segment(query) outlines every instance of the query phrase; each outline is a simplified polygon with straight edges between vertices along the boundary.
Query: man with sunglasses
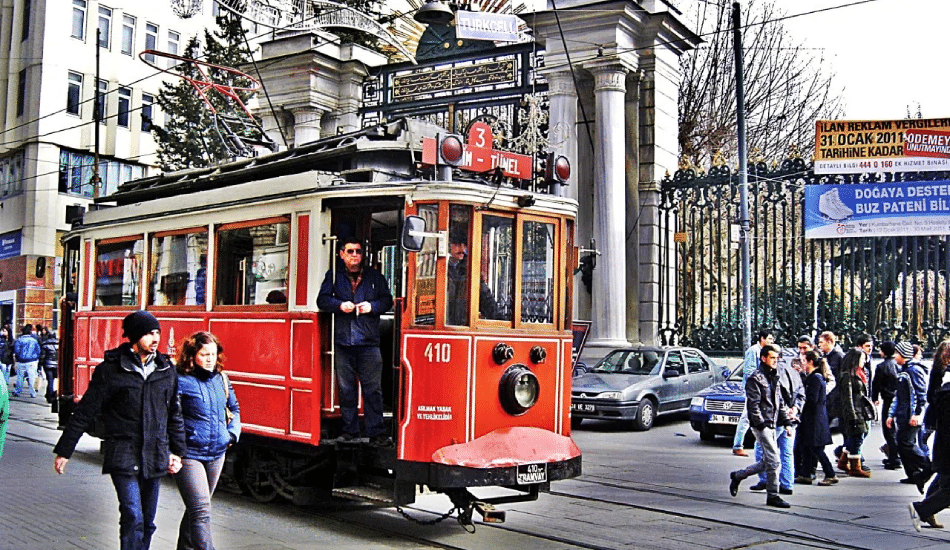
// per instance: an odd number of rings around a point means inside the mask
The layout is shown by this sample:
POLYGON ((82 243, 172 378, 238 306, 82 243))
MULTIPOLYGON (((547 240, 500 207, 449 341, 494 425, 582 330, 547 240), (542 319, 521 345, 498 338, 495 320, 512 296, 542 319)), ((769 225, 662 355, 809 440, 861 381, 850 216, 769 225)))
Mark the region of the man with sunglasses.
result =
POLYGON ((381 314, 392 308, 393 300, 387 281, 377 270, 364 265, 362 243, 357 238, 342 239, 336 268, 327 271, 317 299, 318 308, 335 314, 335 351, 334 362, 339 389, 343 427, 340 441, 356 441, 360 436, 357 387, 362 387, 366 436, 370 438, 370 444, 379 447, 392 446, 392 441, 384 424, 381 383, 382 365, 379 324, 381 314))

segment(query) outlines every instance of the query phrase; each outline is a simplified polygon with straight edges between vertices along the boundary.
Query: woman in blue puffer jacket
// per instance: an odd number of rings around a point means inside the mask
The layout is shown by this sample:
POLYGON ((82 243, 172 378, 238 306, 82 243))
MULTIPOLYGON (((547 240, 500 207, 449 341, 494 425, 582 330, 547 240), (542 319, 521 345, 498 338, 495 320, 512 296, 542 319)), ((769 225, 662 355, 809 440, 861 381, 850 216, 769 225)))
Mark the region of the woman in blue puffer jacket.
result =
POLYGON ((188 337, 181 345, 177 360, 178 386, 188 448, 182 459, 182 469, 174 476, 186 508, 180 527, 177 550, 213 550, 210 519, 210 501, 223 467, 227 448, 238 441, 241 430, 239 407, 235 394, 223 370, 223 348, 217 338, 209 332, 198 332, 188 337))

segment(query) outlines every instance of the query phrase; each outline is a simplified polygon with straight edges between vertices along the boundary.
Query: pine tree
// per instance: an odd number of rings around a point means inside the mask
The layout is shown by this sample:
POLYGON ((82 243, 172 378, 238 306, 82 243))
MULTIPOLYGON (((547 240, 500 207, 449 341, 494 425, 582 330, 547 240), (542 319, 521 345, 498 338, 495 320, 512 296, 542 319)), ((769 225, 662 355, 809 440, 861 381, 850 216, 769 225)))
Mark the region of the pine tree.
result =
MULTIPOLYGON (((152 130, 158 144, 159 165, 163 171, 169 171, 210 166, 234 158, 233 148, 226 145, 227 132, 220 117, 230 115, 246 119, 247 115, 239 105, 216 90, 205 90, 205 95, 218 114, 217 118, 196 89, 187 81, 181 80, 175 84, 164 83, 156 101, 166 115, 164 127, 153 123, 152 130)), ((244 37, 240 18, 232 16, 218 17, 218 29, 213 32, 204 30, 205 51, 203 56, 201 40, 193 36, 188 42, 182 56, 225 67, 238 68, 249 62, 251 58, 244 37)), ((232 73, 202 66, 205 75, 201 76, 195 63, 181 63, 173 70, 185 76, 235 86, 247 87, 251 82, 240 82, 232 73)), ((245 105, 252 92, 241 91, 236 93, 245 105)))

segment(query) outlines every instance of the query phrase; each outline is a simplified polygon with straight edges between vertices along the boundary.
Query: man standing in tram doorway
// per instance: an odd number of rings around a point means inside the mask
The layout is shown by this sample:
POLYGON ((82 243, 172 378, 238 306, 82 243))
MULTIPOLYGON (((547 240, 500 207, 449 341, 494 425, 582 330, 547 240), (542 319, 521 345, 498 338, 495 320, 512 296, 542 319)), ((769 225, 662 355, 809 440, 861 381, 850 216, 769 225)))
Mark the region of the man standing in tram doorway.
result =
POLYGON ((379 325, 380 315, 393 307, 393 298, 387 281, 378 271, 364 264, 364 250, 360 239, 342 239, 336 268, 328 270, 317 298, 317 305, 321 310, 334 313, 335 319, 335 349, 334 362, 340 395, 343 425, 341 441, 354 441, 360 437, 358 410, 358 382, 362 389, 364 408, 365 431, 371 445, 388 448, 392 443, 383 421, 383 408, 381 382, 382 368, 379 325))

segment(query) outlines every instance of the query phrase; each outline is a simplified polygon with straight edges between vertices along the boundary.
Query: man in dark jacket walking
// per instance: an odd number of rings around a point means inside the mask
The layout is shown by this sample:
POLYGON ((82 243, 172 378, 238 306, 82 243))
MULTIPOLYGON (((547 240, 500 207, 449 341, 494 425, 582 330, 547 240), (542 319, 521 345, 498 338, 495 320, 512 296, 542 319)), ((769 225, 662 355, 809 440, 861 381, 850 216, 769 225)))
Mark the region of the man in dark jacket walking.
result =
POLYGON ((366 434, 374 446, 385 447, 393 445, 384 425, 381 382, 382 366, 379 325, 380 315, 392 308, 393 300, 387 281, 377 270, 363 265, 363 247, 359 239, 342 240, 336 269, 328 270, 317 299, 317 305, 322 310, 334 313, 335 321, 334 337, 335 345, 334 363, 340 391, 340 400, 343 425, 341 440, 354 441, 360 436, 358 412, 358 384, 362 389, 366 434))
POLYGON ((924 409, 927 405, 927 376, 922 365, 914 361, 914 352, 913 345, 907 342, 901 342, 895 345, 896 352, 895 359, 902 370, 898 376, 895 397, 885 422, 886 426, 895 428, 899 454, 907 478, 917 486, 920 493, 924 494, 924 485, 934 472, 929 458, 918 446, 918 432, 922 423, 924 409))
POLYGON ((767 475, 767 505, 787 509, 791 506, 779 496, 778 472, 780 467, 780 458, 776 440, 776 429, 782 396, 779 383, 777 369, 780 351, 775 345, 766 345, 760 352, 760 366, 746 382, 746 403, 750 424, 757 441, 763 450, 763 458, 750 466, 730 473, 730 494, 736 496, 742 480, 764 471, 767 475))
MULTIPOLYGON (((895 343, 891 341, 881 342, 880 349, 884 360, 877 365, 872 384, 872 394, 871 398, 876 404, 881 402, 881 409, 886 415, 889 411, 895 395, 900 369, 894 358, 896 351, 895 343)), ((885 443, 881 449, 887 457, 884 461, 884 468, 891 470, 901 469, 902 465, 898 452, 895 426, 888 426, 886 421, 881 423, 885 443)))
POLYGON ((169 359, 157 350, 161 334, 158 320, 148 312, 137 311, 125 317, 122 324, 123 334, 130 341, 105 353, 104 361, 97 366, 87 389, 54 449, 56 473, 62 474, 80 438, 100 413, 104 425, 103 474, 110 474, 118 497, 120 513, 120 550, 148 550, 155 529, 154 518, 156 514, 161 477, 168 473, 176 473, 181 467, 181 458, 186 449, 183 421, 177 394, 177 374, 169 359))
POLYGON ((56 334, 52 332, 48 332, 46 337, 41 344, 41 353, 39 363, 45 376, 47 383, 47 387, 45 396, 48 403, 54 403, 56 396, 56 388, 55 382, 58 372, 58 352, 59 342, 56 334))

